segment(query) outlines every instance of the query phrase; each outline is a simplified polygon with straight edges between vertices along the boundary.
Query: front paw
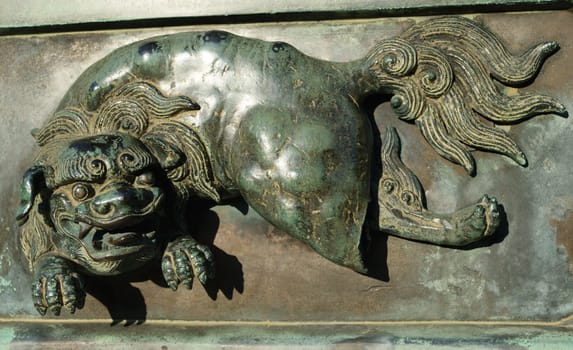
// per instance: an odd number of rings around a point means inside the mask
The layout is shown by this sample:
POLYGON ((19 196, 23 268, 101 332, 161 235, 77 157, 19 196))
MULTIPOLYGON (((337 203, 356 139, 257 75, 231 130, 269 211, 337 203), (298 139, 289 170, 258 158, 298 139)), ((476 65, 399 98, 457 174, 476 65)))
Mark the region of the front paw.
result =
POLYGON ((215 266, 212 251, 206 246, 198 243, 192 238, 185 237, 170 243, 166 249, 162 259, 161 266, 165 280, 171 289, 175 291, 180 283, 188 289, 192 288, 194 278, 197 277, 202 284, 206 283, 208 279, 213 279, 215 272, 215 266))
POLYGON ((83 282, 80 276, 70 268, 69 263, 63 259, 58 257, 47 257, 40 263, 35 276, 35 280, 32 284, 32 296, 35 308, 41 315, 45 315, 48 310, 54 315, 58 316, 63 306, 72 314, 78 309, 82 308, 85 298, 85 293, 83 289, 83 282))

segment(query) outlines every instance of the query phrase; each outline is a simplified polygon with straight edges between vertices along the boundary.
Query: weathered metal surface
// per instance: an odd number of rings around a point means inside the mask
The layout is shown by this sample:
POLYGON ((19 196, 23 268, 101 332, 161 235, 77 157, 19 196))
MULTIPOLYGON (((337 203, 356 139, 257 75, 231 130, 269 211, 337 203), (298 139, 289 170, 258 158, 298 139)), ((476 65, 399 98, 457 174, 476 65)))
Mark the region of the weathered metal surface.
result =
MULTIPOLYGON (((413 126, 394 123, 388 105, 376 110, 376 119, 386 125, 396 125, 407 140, 403 157, 407 164, 417 164, 414 168, 426 190, 429 205, 445 212, 470 201, 486 189, 507 204, 507 234, 494 237, 492 244, 474 250, 452 250, 389 238, 379 241, 380 264, 379 279, 362 276, 329 263, 295 240, 276 230, 251 211, 244 215, 245 208, 224 207, 213 209, 197 223, 206 239, 214 239, 219 275, 213 289, 178 290, 175 294, 137 276, 130 278, 135 282, 92 279, 86 282, 89 293, 85 311, 73 318, 156 320, 161 319, 190 320, 251 320, 288 321, 321 320, 325 321, 442 320, 483 320, 520 323, 535 319, 538 325, 556 326, 546 322, 568 316, 573 310, 573 284, 567 247, 571 246, 572 179, 570 172, 572 122, 566 118, 543 117, 507 129, 529 156, 530 167, 523 169, 497 156, 480 155, 478 176, 471 178, 433 155, 413 126), (106 295, 111 288, 113 296, 106 295)), ((32 319, 36 316, 26 291, 31 281, 16 255, 14 209, 18 204, 18 182, 35 152, 28 130, 41 123, 56 108, 60 98, 84 69, 115 48, 137 39, 170 32, 175 30, 150 30, 143 32, 80 33, 71 35, 8 37, 0 38, 1 98, 3 129, 1 145, 0 192, 4 200, 0 208, 1 298, 3 302, 0 312, 5 320, 32 319)), ((361 57, 379 39, 396 35, 419 19, 387 19, 355 22, 327 22, 316 24, 221 26, 216 28, 264 39, 288 41, 306 53, 330 60, 346 60, 361 57)), ((573 98, 573 71, 568 54, 573 48, 567 29, 573 26, 573 15, 568 12, 528 14, 490 14, 476 17, 502 36, 513 50, 520 51, 537 41, 554 40, 560 42, 562 49, 547 62, 531 90, 558 97, 571 111, 573 98)))
POLYGON ((487 125, 486 119, 499 125, 516 123, 541 114, 566 114, 564 106, 552 97, 533 93, 505 95, 494 85, 520 87, 532 82, 545 59, 559 48, 555 41, 543 42, 514 57, 489 29, 467 18, 450 16, 423 21, 396 38, 381 41, 361 60, 335 63, 306 56, 285 42, 266 42, 221 31, 189 32, 146 39, 118 49, 86 70, 67 92, 56 112, 33 135, 41 151, 23 177, 17 220, 22 227, 18 241, 34 275, 32 298, 38 312, 59 315, 63 306, 72 313, 83 304, 82 275, 119 275, 161 263, 164 280, 175 291, 180 283, 190 290, 195 279, 204 285, 216 275, 209 242, 199 243, 193 224, 201 214, 200 205, 225 204, 224 198, 240 198, 271 224, 303 242, 327 259, 367 275, 371 265, 370 240, 385 234, 447 246, 465 246, 495 234, 501 221, 497 200, 485 195, 476 203, 450 214, 436 214, 427 209, 419 180, 400 159, 400 142, 396 129, 381 127, 381 150, 372 143, 373 133, 368 116, 363 110, 369 97, 391 94, 390 104, 400 120, 414 121, 429 144, 444 158, 459 164, 472 176, 477 171, 471 151, 477 149, 505 154, 521 166, 527 165, 526 155, 504 131, 487 125), (370 184, 378 181, 379 185, 370 191, 370 184))
POLYGON ((385 234, 447 246, 465 246, 494 234, 500 225, 499 203, 488 196, 452 214, 436 214, 426 208, 423 190, 417 178, 400 159, 400 139, 395 129, 382 127, 373 132, 368 115, 362 111, 369 97, 391 94, 390 104, 400 120, 414 121, 431 147, 446 159, 461 165, 471 176, 477 172, 471 151, 477 149, 505 154, 521 166, 528 164, 524 153, 506 133, 478 118, 478 114, 497 124, 516 123, 540 114, 566 114, 564 106, 552 97, 533 93, 508 95, 498 92, 490 75, 495 75, 502 86, 524 86, 532 81, 545 59, 559 48, 555 42, 543 42, 527 50, 525 55, 511 55, 495 35, 474 21, 461 17, 440 17, 412 26, 400 37, 381 41, 363 59, 339 64, 306 56, 285 42, 266 42, 221 31, 189 32, 146 39, 118 49, 85 71, 68 91, 57 110, 33 135, 41 150, 23 177, 17 220, 21 227, 20 246, 34 274, 32 298, 38 312, 59 315, 63 306, 72 313, 83 304, 82 275, 116 276, 160 263, 165 281, 174 291, 180 284, 191 290, 194 279, 204 285, 216 274, 209 242, 198 243, 193 223, 208 209, 189 203, 224 204, 224 199, 239 198, 277 228, 302 241, 329 260, 367 275, 370 268, 370 238, 385 234), (381 151, 371 140, 380 134, 381 151), (379 181, 378 188, 369 190, 371 182, 379 181))
POLYGON ((468 349, 521 350, 526 349, 569 350, 573 337, 570 329, 559 327, 541 327, 533 325, 509 326, 501 327, 494 324, 423 325, 359 323, 343 325, 332 323, 316 323, 310 322, 273 324, 262 322, 223 323, 201 324, 178 322, 151 322, 147 324, 127 327, 120 325, 112 327, 102 322, 82 323, 69 323, 60 324, 37 324, 24 323, 0 324, 0 346, 12 349, 76 349, 83 346, 92 349, 155 349, 167 350, 197 348, 204 349, 260 349, 334 349, 338 350, 365 349, 415 350, 436 349, 468 349))
POLYGON ((390 0, 382 1, 360 0, 315 1, 289 0, 270 2, 251 0, 232 2, 225 0, 212 0, 207 3, 196 0, 185 1, 181 0, 174 1, 170 0, 150 1, 127 0, 123 1, 105 0, 92 3, 79 0, 53 0, 48 4, 40 0, 25 0, 19 1, 8 0, 0 2, 0 28, 9 28, 47 26, 59 25, 142 20, 137 25, 144 26, 156 19, 170 19, 164 25, 173 25, 173 21, 184 18, 189 22, 209 20, 209 17, 239 16, 243 17, 256 16, 261 19, 281 14, 295 20, 304 17, 339 17, 374 16, 419 13, 439 13, 447 11, 474 11, 482 9, 521 10, 526 9, 571 8, 571 3, 565 0, 442 0, 438 2, 430 0, 390 0))

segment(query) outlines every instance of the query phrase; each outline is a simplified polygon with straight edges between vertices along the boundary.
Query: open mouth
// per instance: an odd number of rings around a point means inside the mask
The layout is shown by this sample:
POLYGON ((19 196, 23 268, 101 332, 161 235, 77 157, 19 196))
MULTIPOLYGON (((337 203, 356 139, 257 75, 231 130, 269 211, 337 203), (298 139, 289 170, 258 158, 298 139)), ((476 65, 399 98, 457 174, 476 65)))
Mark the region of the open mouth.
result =
POLYGON ((109 249, 113 247, 132 247, 141 245, 154 240, 156 232, 152 231, 146 233, 134 232, 112 233, 100 230, 96 230, 94 234, 91 242, 94 249, 100 251, 100 250, 109 249))
POLYGON ((112 260, 119 259, 128 255, 139 253, 143 250, 155 249, 156 245, 156 218, 152 218, 144 219, 135 224, 112 230, 107 229, 85 223, 81 223, 82 230, 79 233, 79 237, 82 243, 86 248, 91 257, 95 260, 112 260))
POLYGON ((132 232, 125 233, 119 234, 113 234, 109 233, 103 236, 103 240, 107 238, 108 245, 121 246, 128 246, 139 245, 143 236, 145 238, 149 240, 153 240, 155 236, 156 231, 153 231, 143 234, 132 232))

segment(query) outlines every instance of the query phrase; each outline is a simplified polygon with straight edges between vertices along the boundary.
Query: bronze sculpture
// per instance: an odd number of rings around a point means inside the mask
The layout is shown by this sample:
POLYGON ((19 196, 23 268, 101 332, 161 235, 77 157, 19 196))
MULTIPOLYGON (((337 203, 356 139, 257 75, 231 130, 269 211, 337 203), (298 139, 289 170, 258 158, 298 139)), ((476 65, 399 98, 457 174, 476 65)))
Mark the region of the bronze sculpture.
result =
POLYGON ((530 83, 546 58, 559 48, 554 42, 539 44, 518 57, 511 55, 490 31, 465 18, 445 17, 415 25, 398 38, 383 41, 363 60, 345 63, 325 62, 306 56, 287 44, 247 39, 223 32, 184 33, 150 39, 120 48, 87 70, 72 86, 53 117, 34 134, 41 151, 24 178, 18 220, 23 226, 19 241, 35 275, 33 295, 36 308, 43 314, 49 309, 57 315, 63 306, 74 312, 82 296, 80 273, 116 275, 146 265, 162 254, 161 264, 166 282, 174 289, 180 283, 190 288, 195 277, 204 284, 215 271, 210 249, 196 242, 183 215, 186 201, 195 197, 217 202, 239 195, 265 219, 307 244, 329 260, 366 274, 362 251, 368 248, 368 227, 398 236, 436 244, 463 245, 493 233, 498 225, 497 202, 486 195, 475 204, 450 215, 437 215, 425 209, 422 188, 414 175, 399 159, 399 137, 392 128, 385 131, 381 151, 382 175, 371 188, 372 127, 360 104, 371 94, 390 94, 392 108, 401 119, 414 122, 438 154, 463 166, 469 174, 476 172, 471 150, 480 149, 502 153, 525 166, 526 156, 502 130, 486 125, 479 115, 497 123, 512 123, 543 113, 565 114, 565 108, 551 97, 529 94, 506 97, 493 81, 513 87, 530 83), (377 201, 377 217, 366 217, 372 190, 377 201))

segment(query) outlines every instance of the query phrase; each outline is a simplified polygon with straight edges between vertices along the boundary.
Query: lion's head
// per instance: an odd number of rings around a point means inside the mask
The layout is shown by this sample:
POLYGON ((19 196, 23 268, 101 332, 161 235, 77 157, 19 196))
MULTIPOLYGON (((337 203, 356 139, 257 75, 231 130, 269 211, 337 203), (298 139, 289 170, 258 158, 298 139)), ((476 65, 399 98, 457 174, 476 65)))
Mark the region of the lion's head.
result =
POLYGON ((22 227, 20 244, 32 270, 39 257, 47 253, 60 255, 77 263, 89 272, 97 274, 118 274, 134 269, 155 258, 166 237, 163 228, 167 216, 192 195, 219 200, 211 169, 208 152, 198 133, 176 119, 180 114, 198 109, 197 105, 185 96, 166 97, 153 86, 144 82, 131 82, 115 89, 105 99, 101 106, 91 113, 82 109, 65 109, 56 113, 42 129, 33 133, 41 149, 32 167, 24 175, 18 219, 22 227))

